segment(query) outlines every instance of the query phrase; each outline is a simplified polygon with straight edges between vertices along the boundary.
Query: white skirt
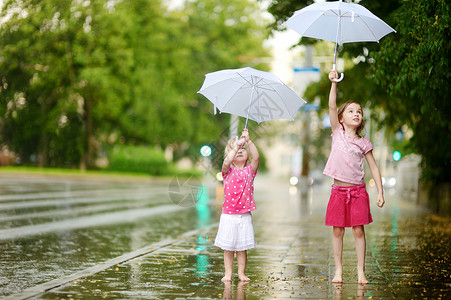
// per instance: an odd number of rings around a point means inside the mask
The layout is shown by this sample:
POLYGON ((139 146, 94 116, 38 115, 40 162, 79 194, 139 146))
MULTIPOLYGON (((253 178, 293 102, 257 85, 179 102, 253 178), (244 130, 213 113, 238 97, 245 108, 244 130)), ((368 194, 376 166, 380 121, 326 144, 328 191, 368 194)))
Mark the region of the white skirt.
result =
POLYGON ((252 222, 252 216, 250 212, 240 214, 221 214, 218 231, 215 241, 214 245, 224 250, 229 251, 244 251, 250 249, 255 248, 255 244, 254 233, 252 222))

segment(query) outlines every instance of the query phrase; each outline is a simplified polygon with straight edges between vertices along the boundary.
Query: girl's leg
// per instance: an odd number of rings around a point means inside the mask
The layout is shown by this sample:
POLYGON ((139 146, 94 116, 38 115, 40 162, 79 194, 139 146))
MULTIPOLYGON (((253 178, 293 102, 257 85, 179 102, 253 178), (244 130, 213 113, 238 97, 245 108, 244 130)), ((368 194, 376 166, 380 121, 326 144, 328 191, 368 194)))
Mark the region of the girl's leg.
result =
POLYGON ((223 282, 231 282, 232 280, 233 261, 234 259, 234 251, 228 251, 224 250, 224 258, 225 276, 220 280, 223 282))
POLYGON ((239 280, 245 282, 247 282, 251 280, 245 275, 245 271, 247 260, 247 252, 246 250, 244 251, 238 251, 236 252, 237 256, 238 274, 239 280))
POLYGON ((345 232, 345 228, 343 227, 338 227, 334 226, 333 229, 332 245, 335 265, 335 274, 333 280, 332 278, 332 282, 337 283, 341 283, 343 282, 342 275, 343 271, 342 262, 343 240, 343 237, 345 232))
POLYGON ((357 257, 357 261, 358 283, 360 284, 365 284, 369 283, 365 275, 365 265, 366 245, 366 241, 364 228, 363 224, 358 226, 354 226, 353 228, 353 232, 355 240, 356 251, 357 257))

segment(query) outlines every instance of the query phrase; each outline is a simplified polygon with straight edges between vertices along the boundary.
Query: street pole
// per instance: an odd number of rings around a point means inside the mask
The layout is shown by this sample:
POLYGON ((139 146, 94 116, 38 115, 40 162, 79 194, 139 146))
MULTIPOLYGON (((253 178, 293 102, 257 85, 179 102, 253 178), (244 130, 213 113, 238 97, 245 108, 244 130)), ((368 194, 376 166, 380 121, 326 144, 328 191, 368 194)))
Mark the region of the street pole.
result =
POLYGON ((229 139, 231 139, 238 135, 238 116, 236 115, 231 114, 230 122, 229 133, 229 139))
MULTIPOLYGON (((302 152, 302 157, 301 179, 300 181, 301 193, 305 199, 307 192, 308 182, 309 168, 310 156, 309 158, 310 130, 310 110, 305 111, 305 110, 301 112, 302 124, 302 132, 301 136, 302 136, 301 142, 302 152)), ((310 45, 305 47, 305 62, 304 60, 305 67, 313 67, 313 46, 310 45)))
POLYGON ((310 158, 309 152, 310 136, 309 130, 310 126, 310 111, 301 111, 302 125, 301 141, 302 153, 302 161, 301 176, 300 185, 301 189, 301 193, 306 194, 308 185, 309 166, 310 158))

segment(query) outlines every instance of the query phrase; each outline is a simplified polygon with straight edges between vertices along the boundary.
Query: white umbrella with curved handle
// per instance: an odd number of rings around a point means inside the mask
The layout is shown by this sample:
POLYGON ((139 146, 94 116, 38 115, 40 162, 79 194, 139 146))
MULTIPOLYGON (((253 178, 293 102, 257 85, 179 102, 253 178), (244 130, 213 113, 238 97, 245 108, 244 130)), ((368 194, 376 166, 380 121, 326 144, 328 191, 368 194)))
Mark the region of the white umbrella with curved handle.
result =
MULTIPOLYGON (((335 42, 334 60, 333 69, 335 70, 337 50, 337 45, 340 44, 355 42, 378 42, 381 38, 390 33, 396 31, 383 21, 361 5, 354 3, 348 3, 340 1, 322 2, 315 3, 305 7, 295 12, 284 24, 288 27, 294 30, 303 37, 308 37, 335 42)), ((344 74, 342 73, 340 78, 335 81, 342 81, 344 74)))

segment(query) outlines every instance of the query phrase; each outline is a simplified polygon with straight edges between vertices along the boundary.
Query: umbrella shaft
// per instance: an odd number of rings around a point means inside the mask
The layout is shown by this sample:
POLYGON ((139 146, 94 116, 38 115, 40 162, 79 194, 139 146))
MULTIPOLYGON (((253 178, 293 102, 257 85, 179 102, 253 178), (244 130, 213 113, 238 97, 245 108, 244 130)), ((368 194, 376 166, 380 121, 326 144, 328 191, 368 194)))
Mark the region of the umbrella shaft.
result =
POLYGON ((252 104, 253 95, 254 95, 255 86, 253 84, 251 94, 249 105, 249 106, 246 119, 245 125, 245 129, 247 129, 248 121, 251 108, 252 104))
POLYGON ((334 53, 334 57, 333 70, 335 70, 336 64, 336 60, 338 44, 338 40, 340 31, 341 23, 341 14, 339 9, 338 14, 338 24, 336 34, 336 41, 334 53))

